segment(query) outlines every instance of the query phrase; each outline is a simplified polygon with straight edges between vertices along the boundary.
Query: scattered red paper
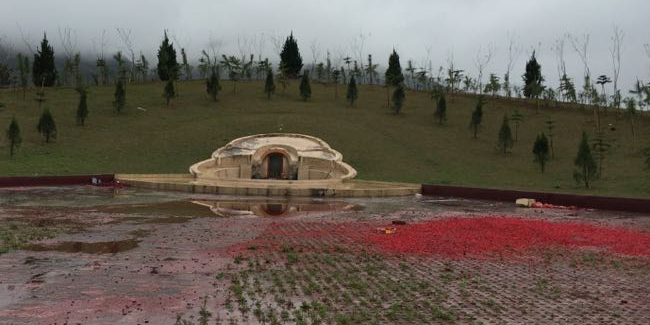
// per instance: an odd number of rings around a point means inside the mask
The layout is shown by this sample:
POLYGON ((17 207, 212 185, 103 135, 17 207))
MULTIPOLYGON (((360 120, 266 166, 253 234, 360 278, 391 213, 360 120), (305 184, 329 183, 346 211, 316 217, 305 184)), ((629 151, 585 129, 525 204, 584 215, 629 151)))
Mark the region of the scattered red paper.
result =
POLYGON ((373 234, 366 237, 367 241, 376 245, 384 252, 401 253, 410 253, 459 257, 467 256, 482 257, 510 255, 536 249, 542 249, 560 246, 574 248, 594 248, 625 255, 650 257, 650 233, 635 231, 623 228, 596 226, 583 223, 569 222, 554 222, 542 220, 532 220, 506 216, 502 217, 452 218, 430 221, 422 223, 400 226, 395 234, 389 236, 373 234))

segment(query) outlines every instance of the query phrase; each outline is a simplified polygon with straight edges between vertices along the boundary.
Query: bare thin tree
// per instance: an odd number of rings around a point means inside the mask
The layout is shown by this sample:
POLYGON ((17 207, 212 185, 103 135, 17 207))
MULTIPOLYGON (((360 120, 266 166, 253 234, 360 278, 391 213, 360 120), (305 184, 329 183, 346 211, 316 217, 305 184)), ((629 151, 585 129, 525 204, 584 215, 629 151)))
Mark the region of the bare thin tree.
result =
MULTIPOLYGON (((372 35, 369 33, 365 35, 362 31, 359 35, 353 38, 350 43, 350 48, 352 53, 354 57, 353 59, 358 62, 363 62, 366 58, 364 51, 366 40, 372 35)), ((361 81, 358 79, 364 79, 364 77, 362 76, 356 80, 358 84, 361 81)))
POLYGON ((127 29, 116 28, 118 36, 122 40, 122 45, 121 50, 127 52, 130 57, 130 63, 129 82, 134 81, 136 73, 135 64, 136 61, 132 38, 131 37, 132 33, 131 29, 125 30, 127 29))
POLYGON ((32 55, 35 54, 35 50, 34 45, 30 36, 24 33, 21 26, 18 24, 16 25, 18 29, 20 34, 21 40, 27 49, 29 50, 32 55))
POLYGON ((263 57, 266 44, 266 37, 264 33, 261 33, 259 36, 255 35, 254 45, 255 51, 256 52, 258 57, 258 61, 262 61, 262 57, 263 57))
POLYGON ((424 85, 425 89, 427 90, 431 90, 431 83, 429 78, 432 76, 432 62, 431 57, 432 47, 433 46, 429 45, 425 47, 425 51, 426 55, 424 59, 422 60, 421 64, 421 68, 424 72, 425 77, 427 77, 427 79, 424 85))
MULTIPOLYGON (((622 100, 620 92, 618 88, 618 81, 620 73, 621 67, 621 48, 624 37, 624 32, 617 26, 613 26, 613 34, 611 38, 612 43, 610 49, 613 67, 613 79, 612 79, 614 91, 612 104, 613 102, 614 109, 620 108, 621 100, 622 100)), ((620 112, 617 110, 617 114, 620 112)))
POLYGON ((109 42, 106 36, 106 30, 103 30, 101 38, 98 45, 97 40, 93 38, 92 42, 93 44, 94 51, 96 55, 96 65, 98 72, 96 82, 99 84, 108 84, 109 80, 109 75, 108 66, 105 57, 105 51, 109 44, 109 42))
POLYGON ((6 63, 8 60, 9 56, 13 54, 15 51, 14 45, 7 40, 6 41, 6 37, 0 36, 0 63, 6 63))
POLYGON ((312 59, 311 76, 315 76, 314 70, 317 64, 321 54, 321 50, 317 39, 313 39, 310 44, 310 48, 312 56, 312 59))
POLYGON ((477 82, 478 90, 479 94, 482 94, 483 90, 482 78, 486 67, 491 61, 496 50, 495 46, 493 44, 489 44, 486 48, 479 46, 476 56, 474 60, 475 67, 477 68, 478 73, 477 82))
POLYGON ((580 37, 574 36, 567 34, 567 38, 568 38, 574 50, 579 57, 583 64, 584 70, 584 79, 583 92, 582 101, 584 102, 585 100, 590 101, 588 94, 591 89, 591 78, 590 70, 588 62, 588 49, 590 38, 590 34, 585 34, 580 37))
POLYGON ((207 47, 209 51, 208 55, 209 54, 212 58, 212 61, 216 63, 221 54, 220 52, 222 47, 224 43, 223 40, 215 36, 211 33, 208 39, 207 47))
POLYGON ((282 50, 286 37, 278 34, 269 34, 267 36, 273 46, 274 52, 278 57, 278 61, 280 58, 280 54, 282 50))
MULTIPOLYGON (((566 40, 566 36, 562 36, 556 40, 553 46, 553 51, 555 52, 556 64, 558 76, 558 80, 560 80, 560 84, 562 84, 562 80, 565 80, 566 76, 566 64, 564 56, 564 52, 566 40)), ((562 90, 559 94, 563 100, 565 94, 562 90)))
POLYGON ((516 34, 508 32, 508 59, 506 68, 506 72, 504 76, 504 83, 503 87, 507 97, 510 98, 512 93, 511 88, 511 72, 519 57, 521 53, 522 49, 520 45, 516 41, 516 34))

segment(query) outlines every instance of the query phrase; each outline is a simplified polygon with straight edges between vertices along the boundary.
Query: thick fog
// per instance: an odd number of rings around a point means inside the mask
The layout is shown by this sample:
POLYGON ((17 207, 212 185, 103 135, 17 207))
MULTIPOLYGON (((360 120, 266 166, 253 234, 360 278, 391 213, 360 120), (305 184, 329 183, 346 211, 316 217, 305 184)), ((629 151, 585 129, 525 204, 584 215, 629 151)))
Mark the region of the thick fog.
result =
POLYGON ((435 77, 441 65, 446 71, 450 62, 476 78, 478 65, 492 49, 492 59, 484 66, 484 79, 492 72, 502 76, 507 69, 510 40, 520 51, 513 64, 512 78, 517 82, 532 51, 536 49, 546 81, 556 85, 558 79, 556 42, 565 38, 564 55, 568 73, 579 85, 583 75, 583 64, 565 35, 570 34, 579 38, 589 34, 587 57, 592 76, 613 75, 611 52, 613 29, 617 27, 624 32, 621 53, 622 58, 619 84, 627 90, 637 78, 650 80, 650 54, 646 53, 644 44, 650 43, 650 0, 609 1, 601 0, 529 0, 451 1, 412 0, 406 1, 369 0, 347 1, 338 0, 318 1, 276 0, 262 1, 218 0, 163 1, 159 0, 119 0, 109 1, 83 0, 3 0, 0 15, 0 37, 19 51, 33 51, 45 31, 58 54, 63 53, 62 38, 69 30, 74 48, 92 61, 102 50, 107 57, 127 47, 117 33, 117 27, 129 35, 136 55, 141 52, 153 59, 165 29, 178 47, 185 47, 191 61, 197 61, 203 48, 215 53, 241 56, 253 54, 278 61, 278 47, 292 30, 297 40, 305 63, 324 60, 328 51, 333 62, 343 65, 342 58, 348 56, 365 63, 368 54, 372 54, 375 62, 385 66, 390 52, 394 47, 400 55, 403 68, 410 59, 416 67, 431 68, 435 77))

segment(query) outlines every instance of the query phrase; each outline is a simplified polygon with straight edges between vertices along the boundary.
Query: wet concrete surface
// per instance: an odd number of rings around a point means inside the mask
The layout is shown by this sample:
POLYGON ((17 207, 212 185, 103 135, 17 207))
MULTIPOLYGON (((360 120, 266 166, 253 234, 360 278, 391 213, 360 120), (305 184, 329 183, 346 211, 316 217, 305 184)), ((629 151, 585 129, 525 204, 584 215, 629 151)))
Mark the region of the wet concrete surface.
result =
MULTIPOLYGON (((401 220, 408 222, 459 215, 486 214, 512 214, 558 220, 588 220, 592 223, 623 226, 650 231, 650 217, 629 213, 577 210, 540 210, 517 208, 514 204, 426 197, 336 200, 301 200, 297 201, 223 197, 130 189, 114 189, 79 187, 62 188, 0 189, 0 222, 10 219, 35 218, 57 222, 73 222, 79 225, 80 231, 35 243, 22 249, 0 254, 0 324, 174 324, 178 313, 198 310, 202 297, 214 295, 215 276, 229 267, 233 260, 227 251, 229 247, 254 239, 270 224, 279 218, 283 220, 338 221, 344 220, 379 221, 401 220)), ((220 297, 213 297, 218 305, 220 297)))

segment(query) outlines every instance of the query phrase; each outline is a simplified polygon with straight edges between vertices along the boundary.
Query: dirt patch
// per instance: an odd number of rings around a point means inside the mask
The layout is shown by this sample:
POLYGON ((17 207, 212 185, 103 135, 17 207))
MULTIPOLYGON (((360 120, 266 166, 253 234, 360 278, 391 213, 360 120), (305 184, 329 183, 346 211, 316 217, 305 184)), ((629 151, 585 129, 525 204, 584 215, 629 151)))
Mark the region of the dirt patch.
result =
POLYGON ((81 241, 64 242, 53 244, 31 244, 24 247, 23 249, 33 251, 55 251, 71 253, 105 254, 114 254, 130 250, 138 247, 139 240, 134 239, 126 239, 126 240, 103 242, 79 242, 81 241))

